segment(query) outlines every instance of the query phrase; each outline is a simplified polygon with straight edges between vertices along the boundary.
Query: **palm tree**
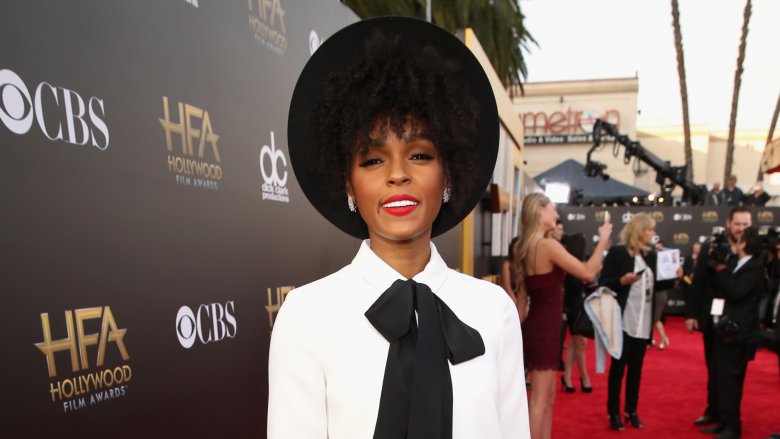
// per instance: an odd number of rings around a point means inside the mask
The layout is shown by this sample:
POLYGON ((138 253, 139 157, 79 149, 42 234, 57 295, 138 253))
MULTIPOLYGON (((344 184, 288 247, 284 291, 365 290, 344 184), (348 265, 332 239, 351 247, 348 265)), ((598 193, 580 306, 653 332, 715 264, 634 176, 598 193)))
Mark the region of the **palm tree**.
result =
POLYGON ((724 174, 724 181, 727 181, 732 172, 734 148, 734 142, 738 100, 741 83, 741 78, 745 56, 746 41, 748 30, 748 26, 752 9, 752 0, 746 0, 746 4, 744 10, 742 32, 739 48, 732 100, 731 112, 729 124, 729 131, 727 143, 726 160, 724 174))
MULTIPOLYGON (((527 77, 527 70, 523 55, 528 49, 530 44, 536 42, 524 26, 524 18, 517 0, 432 0, 432 21, 443 28, 453 32, 466 27, 472 28, 505 87, 512 91, 516 86, 523 90, 521 79, 527 77)), ((425 18, 426 0, 341 0, 361 18, 366 18, 385 15, 398 15, 425 18)))
POLYGON ((688 106, 688 101, 685 66, 681 32, 680 25, 678 0, 672 0, 672 13, 675 42, 675 46, 677 57, 678 72, 682 105, 682 109, 684 136, 684 143, 685 161, 687 169, 687 178, 692 181, 693 179, 693 164, 688 106))
MULTIPOLYGON (((780 95, 778 95, 778 99, 769 128, 766 144, 767 149, 772 142, 774 131, 778 120, 778 116, 780 116, 780 95)), ((760 164, 758 172, 757 181, 763 181, 763 172, 760 164)), ((765 149, 765 153, 762 156, 762 164, 763 162, 763 157, 767 155, 770 152, 765 149)))

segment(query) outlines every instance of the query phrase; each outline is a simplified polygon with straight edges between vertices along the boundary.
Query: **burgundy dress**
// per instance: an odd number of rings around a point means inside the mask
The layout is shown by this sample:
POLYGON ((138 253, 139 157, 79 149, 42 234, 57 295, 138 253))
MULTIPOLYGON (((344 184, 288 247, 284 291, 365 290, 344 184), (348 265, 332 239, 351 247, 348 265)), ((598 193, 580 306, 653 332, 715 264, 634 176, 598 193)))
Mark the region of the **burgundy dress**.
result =
POLYGON ((562 286, 567 272, 554 265, 552 271, 548 273, 526 276, 525 281, 525 286, 530 302, 530 310, 522 326, 523 344, 525 367, 530 369, 541 370, 549 369, 558 370, 561 359, 561 335, 563 304, 562 286))

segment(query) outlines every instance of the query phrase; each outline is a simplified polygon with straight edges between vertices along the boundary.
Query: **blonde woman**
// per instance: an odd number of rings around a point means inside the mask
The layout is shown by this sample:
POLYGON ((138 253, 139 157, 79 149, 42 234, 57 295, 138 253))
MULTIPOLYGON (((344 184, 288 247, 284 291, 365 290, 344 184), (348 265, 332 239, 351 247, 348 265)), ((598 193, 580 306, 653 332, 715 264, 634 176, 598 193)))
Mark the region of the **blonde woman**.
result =
POLYGON ((624 373, 627 369, 624 416, 627 422, 640 429, 644 427, 637 414, 637 409, 642 366, 647 345, 651 342, 653 319, 653 297, 655 254, 650 248, 655 232, 655 222, 646 212, 633 215, 620 234, 622 244, 612 248, 605 259, 600 283, 616 292, 623 318, 623 344, 621 359, 612 359, 608 381, 608 400, 607 404, 610 426, 614 430, 625 430, 620 414, 620 392, 624 373))
POLYGON ((542 194, 531 194, 526 197, 522 205, 520 237, 514 248, 514 266, 517 282, 517 302, 521 315, 525 366, 531 370, 531 395, 529 406, 531 439, 547 439, 551 438, 553 407, 556 390, 556 374, 559 367, 562 317, 562 284, 567 273, 589 282, 597 275, 601 268, 603 254, 608 247, 612 226, 607 216, 605 223, 598 229, 599 241, 590 259, 584 262, 574 257, 556 240, 548 236, 556 227, 557 214, 555 204, 542 194), (530 307, 525 306, 530 298, 530 307))

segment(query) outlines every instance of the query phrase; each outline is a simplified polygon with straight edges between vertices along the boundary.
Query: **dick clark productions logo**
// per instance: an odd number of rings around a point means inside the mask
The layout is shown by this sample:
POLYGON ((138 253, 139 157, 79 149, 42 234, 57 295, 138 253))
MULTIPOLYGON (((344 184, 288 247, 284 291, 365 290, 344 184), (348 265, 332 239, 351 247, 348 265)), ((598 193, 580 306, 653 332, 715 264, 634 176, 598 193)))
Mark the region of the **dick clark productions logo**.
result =
POLYGON ((289 192, 286 185, 288 179, 287 164, 287 160, 282 150, 276 148, 274 131, 270 131, 270 145, 263 145, 260 150, 259 159, 260 170, 263 181, 261 187, 263 200, 271 200, 285 203, 289 203, 289 192))

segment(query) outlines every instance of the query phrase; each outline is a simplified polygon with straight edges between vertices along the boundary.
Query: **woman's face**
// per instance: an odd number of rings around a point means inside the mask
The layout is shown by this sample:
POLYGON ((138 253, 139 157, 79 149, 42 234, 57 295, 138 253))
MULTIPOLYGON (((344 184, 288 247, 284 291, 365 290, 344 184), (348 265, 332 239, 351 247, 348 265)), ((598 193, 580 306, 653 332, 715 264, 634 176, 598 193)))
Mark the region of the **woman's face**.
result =
POLYGON ((642 242, 646 245, 651 245, 656 234, 654 225, 650 227, 646 228, 642 231, 642 242))
POLYGON ((430 240, 433 223, 441 208, 443 191, 445 186, 445 172, 434 144, 423 135, 407 130, 401 139, 389 128, 385 134, 372 135, 373 142, 364 152, 356 154, 351 165, 348 192, 355 200, 359 213, 367 225, 372 244, 378 240, 403 241, 418 239, 430 240))
POLYGON ((545 232, 552 231, 556 229, 556 223, 559 218, 559 216, 557 212, 555 203, 550 202, 546 205, 540 207, 540 221, 542 228, 545 232))

